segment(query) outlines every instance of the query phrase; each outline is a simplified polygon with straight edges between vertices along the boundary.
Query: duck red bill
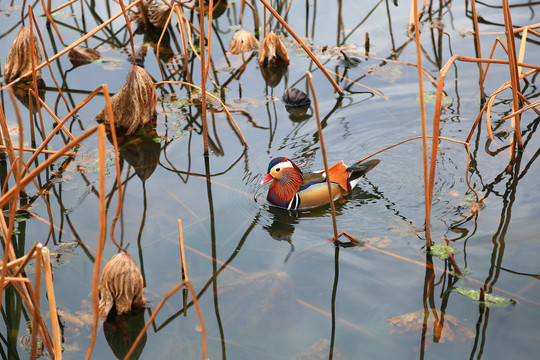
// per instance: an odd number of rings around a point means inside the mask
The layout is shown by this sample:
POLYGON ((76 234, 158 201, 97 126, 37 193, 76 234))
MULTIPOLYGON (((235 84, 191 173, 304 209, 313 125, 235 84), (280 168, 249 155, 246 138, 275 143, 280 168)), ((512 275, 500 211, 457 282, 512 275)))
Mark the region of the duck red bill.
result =
POLYGON ((273 179, 273 178, 270 174, 266 174, 266 175, 262 181, 261 180, 261 185, 266 183, 273 179))

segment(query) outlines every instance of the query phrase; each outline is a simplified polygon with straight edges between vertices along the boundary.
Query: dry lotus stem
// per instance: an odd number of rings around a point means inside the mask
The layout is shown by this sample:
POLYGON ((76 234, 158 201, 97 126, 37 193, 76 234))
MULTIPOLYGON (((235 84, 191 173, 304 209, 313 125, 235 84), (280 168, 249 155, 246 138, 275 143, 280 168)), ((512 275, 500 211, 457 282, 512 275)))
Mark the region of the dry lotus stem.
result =
POLYGON ((96 50, 89 48, 80 46, 76 46, 69 52, 68 56, 73 65, 76 66, 87 64, 95 60, 100 59, 100 53, 96 50))
POLYGON ((269 63, 274 65, 278 59, 285 63, 285 64, 289 64, 289 60, 286 48, 285 47, 277 35, 273 32, 269 32, 262 42, 260 47, 259 56, 258 62, 265 65, 269 63))
MULTIPOLYGON (((34 60, 35 66, 39 65, 42 60, 42 54, 36 37, 32 35, 31 30, 27 27, 23 26, 19 32, 14 42, 9 51, 4 68, 4 77, 6 84, 16 79, 25 73, 32 70, 32 57, 31 52, 34 52, 34 60)), ((41 78, 41 71, 38 69, 35 73, 37 78, 41 78)), ((29 77, 21 80, 29 79, 29 77)))
POLYGON ((253 51, 259 49, 259 41, 249 32, 243 29, 240 29, 234 34, 229 43, 229 52, 235 55, 238 55, 247 52, 253 51))
MULTIPOLYGON (((153 80, 147 72, 142 68, 135 65, 128 73, 126 82, 111 99, 112 110, 114 115, 115 125, 119 127, 127 128, 127 134, 131 134, 139 127, 149 122, 155 113, 156 101, 156 94, 153 80)), ((107 125, 110 121, 106 105, 103 110, 96 117, 102 119, 107 125)))
POLYGON ((164 28, 169 15, 170 10, 169 6, 162 3, 157 3, 153 2, 148 5, 148 16, 150 23, 154 26, 158 28, 164 28))
POLYGON ((99 287, 99 312, 102 319, 106 318, 110 310, 115 306, 117 314, 122 314, 131 311, 132 306, 143 306, 147 303, 143 296, 143 278, 139 268, 131 256, 126 252, 122 251, 111 258, 105 265, 101 275, 99 287))

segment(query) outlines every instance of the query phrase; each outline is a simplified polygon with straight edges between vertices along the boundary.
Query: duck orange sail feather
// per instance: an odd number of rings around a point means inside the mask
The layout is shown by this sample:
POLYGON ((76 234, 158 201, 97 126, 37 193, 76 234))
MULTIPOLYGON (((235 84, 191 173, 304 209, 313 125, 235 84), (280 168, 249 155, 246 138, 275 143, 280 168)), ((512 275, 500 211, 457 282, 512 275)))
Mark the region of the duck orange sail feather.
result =
POLYGON ((345 191, 349 191, 350 187, 348 182, 349 172, 347 171, 348 167, 341 161, 328 168, 329 177, 330 181, 339 184, 345 191))

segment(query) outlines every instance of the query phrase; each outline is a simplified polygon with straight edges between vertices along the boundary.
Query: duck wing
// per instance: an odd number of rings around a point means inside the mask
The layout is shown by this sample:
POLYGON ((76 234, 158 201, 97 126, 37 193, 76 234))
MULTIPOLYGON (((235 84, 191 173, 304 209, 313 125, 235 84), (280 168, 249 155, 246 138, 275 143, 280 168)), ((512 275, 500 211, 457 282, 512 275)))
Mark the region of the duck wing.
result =
POLYGON ((304 187, 298 191, 296 201, 294 205, 296 209, 307 209, 316 207, 330 203, 331 200, 335 200, 342 196, 345 192, 340 185, 331 182, 332 199, 330 199, 328 191, 328 185, 324 182, 319 182, 317 183, 313 183, 304 187))

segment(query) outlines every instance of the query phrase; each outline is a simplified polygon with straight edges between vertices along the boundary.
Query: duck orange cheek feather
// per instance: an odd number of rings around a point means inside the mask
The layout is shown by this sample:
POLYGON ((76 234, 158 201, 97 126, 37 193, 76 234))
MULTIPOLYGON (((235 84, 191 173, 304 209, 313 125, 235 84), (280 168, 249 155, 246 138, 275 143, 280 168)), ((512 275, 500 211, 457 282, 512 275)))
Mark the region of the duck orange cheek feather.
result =
POLYGON ((273 178, 270 174, 266 174, 266 175, 262 181, 261 180, 261 185, 264 184, 265 184, 273 179, 273 178))

